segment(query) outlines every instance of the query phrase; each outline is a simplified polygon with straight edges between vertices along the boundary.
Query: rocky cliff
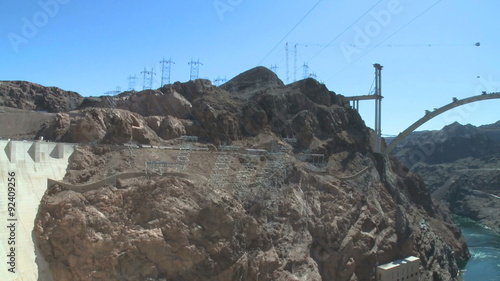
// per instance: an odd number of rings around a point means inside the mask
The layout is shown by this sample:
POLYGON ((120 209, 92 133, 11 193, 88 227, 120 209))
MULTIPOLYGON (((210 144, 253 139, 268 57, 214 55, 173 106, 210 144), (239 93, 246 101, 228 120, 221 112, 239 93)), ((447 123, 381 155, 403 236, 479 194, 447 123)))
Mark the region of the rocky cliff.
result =
POLYGON ((207 80, 197 80, 165 86, 158 90, 149 90, 138 93, 127 92, 113 97, 92 98, 92 102, 87 100, 82 103, 80 110, 58 114, 53 123, 44 127, 38 135, 54 141, 81 142, 90 142, 121 144, 131 140, 146 144, 155 144, 164 139, 176 138, 185 134, 198 136, 201 140, 217 144, 226 143, 254 136, 264 132, 271 132, 281 137, 296 138, 298 143, 297 149, 309 149, 330 154, 334 152, 350 149, 368 152, 368 130, 358 114, 348 108, 344 100, 313 79, 307 79, 285 86, 274 73, 264 68, 256 68, 240 75, 229 81, 221 87, 215 87, 207 80), (148 134, 144 141, 131 135, 137 126, 144 129, 148 134), (249 87, 253 78, 255 83, 249 87), (117 134, 123 134, 122 136, 112 137, 117 134))
POLYGON ((396 149, 396 155, 410 166, 413 171, 421 175, 435 198, 447 203, 453 213, 476 220, 500 233, 500 221, 497 212, 500 207, 500 141, 498 137, 500 133, 499 121, 494 124, 477 127, 470 125, 463 125, 456 123, 449 125, 438 131, 420 132, 411 136, 396 149))
POLYGON ((58 142, 81 143, 125 144, 123 143, 133 142, 145 144, 157 144, 161 141, 158 136, 148 125, 146 119, 139 115, 127 111, 115 109, 93 108, 67 113, 57 113, 53 122, 43 127, 38 133, 36 138, 44 137, 44 139, 58 142))
POLYGON ((500 132, 500 128, 493 125, 481 127, 476 127, 469 124, 462 125, 456 122, 450 125, 446 126, 442 130, 434 131, 418 132, 405 139, 395 150, 394 154, 411 166, 417 162, 423 162, 429 164, 451 163, 457 160, 469 157, 480 158, 500 153, 500 142, 494 137, 500 132))
POLYGON ((108 105, 119 109, 91 108, 59 116, 57 121, 42 132, 59 140, 93 140, 93 145, 79 147, 72 158, 66 181, 76 184, 98 181, 114 173, 142 171, 146 161, 176 162, 178 151, 144 148, 131 151, 122 147, 104 144, 118 144, 131 139, 141 142, 128 128, 142 128, 137 134, 153 142, 186 134, 200 136, 201 145, 233 144, 241 147, 267 149, 269 153, 257 156, 243 149, 230 152, 192 152, 190 163, 184 171, 165 170, 161 175, 119 180, 114 184, 80 193, 55 185, 47 191, 41 203, 36 222, 35 233, 39 247, 52 269, 56 280, 358 280, 375 280, 376 265, 411 255, 420 256, 422 280, 459 280, 457 262, 467 258, 468 251, 460 231, 452 223, 447 208, 432 199, 423 181, 395 159, 386 159, 372 152, 369 142, 370 132, 358 114, 338 95, 313 79, 307 79, 285 86, 270 70, 257 68, 239 75, 221 87, 214 87, 205 79, 165 86, 157 91, 120 95, 108 101, 108 105), (221 178, 214 176, 220 161, 227 161, 227 175, 221 178), (322 154, 326 160, 310 160, 311 154, 322 154), (183 108, 153 105, 167 104, 174 102, 183 108), (284 138, 296 139, 290 144, 283 142, 284 138))
MULTIPOLYGON (((385 162, 368 154, 342 152, 331 155, 328 167, 322 169, 296 159, 292 153, 279 160, 285 165, 285 175, 280 181, 270 167, 279 155, 270 155, 256 158, 232 152, 231 173, 235 179, 247 161, 252 161, 254 171, 246 186, 241 186, 239 180, 229 180, 220 186, 212 186, 209 180, 212 166, 218 156, 215 152, 201 153, 193 153, 190 166, 185 173, 167 173, 162 176, 142 177, 120 181, 114 186, 107 186, 81 193, 55 186, 48 190, 40 206, 35 231, 40 249, 53 269, 55 280, 373 280, 376 265, 414 254, 422 259, 422 280, 453 280, 458 275, 457 260, 467 256, 465 243, 458 229, 452 224, 447 210, 432 200, 419 178, 412 174, 404 178, 398 175, 399 164, 393 161, 385 162), (373 167, 357 178, 349 180, 339 180, 344 176, 355 174, 363 166, 373 167)), ((105 176, 104 171, 111 169, 118 171, 128 170, 128 152, 97 146, 79 148, 73 158, 67 180, 77 183, 97 180, 105 176)), ((157 157, 161 160, 172 161, 177 153, 148 148, 134 151, 136 162, 157 157)))
POLYGON ((58 112, 66 112, 78 109, 80 106, 84 98, 75 92, 67 91, 54 87, 45 87, 38 84, 22 81, 0 81, 0 106, 12 107, 13 108, 37 111, 44 111, 53 113, 58 112))

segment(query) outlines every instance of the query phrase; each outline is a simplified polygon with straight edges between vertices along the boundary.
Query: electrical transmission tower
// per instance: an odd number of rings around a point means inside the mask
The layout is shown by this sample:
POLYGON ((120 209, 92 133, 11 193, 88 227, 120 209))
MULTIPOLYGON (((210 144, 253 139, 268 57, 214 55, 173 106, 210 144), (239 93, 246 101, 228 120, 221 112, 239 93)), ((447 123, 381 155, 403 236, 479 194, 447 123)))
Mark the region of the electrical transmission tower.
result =
POLYGON ((278 75, 277 72, 278 66, 276 65, 272 65, 270 69, 272 70, 270 71, 272 71, 277 75, 278 75))
POLYGON ((285 47, 286 55, 286 82, 288 85, 289 81, 289 43, 287 42, 285 47))
POLYGON ((171 70, 171 65, 176 63, 172 61, 171 58, 167 61, 164 57, 162 61, 160 61, 160 62, 162 66, 162 72, 161 83, 161 87, 167 84, 170 84, 171 70))
POLYGON ((230 177, 229 172, 231 169, 231 162, 233 161, 233 157, 230 153, 231 151, 235 151, 240 148, 236 146, 229 146, 223 145, 220 146, 218 155, 216 159, 215 164, 210 175, 210 182, 213 187, 222 187, 229 181, 230 177))
POLYGON ((245 208, 249 208, 256 203, 255 200, 258 195, 257 193, 258 189, 258 185, 255 185, 255 180, 258 169, 258 164, 260 161, 260 155, 256 154, 248 154, 243 156, 244 162, 236 175, 236 179, 234 182, 234 189, 240 200, 243 204, 245 208))
POLYGON ((190 60, 192 61, 187 64, 191 65, 190 74, 190 80, 193 80, 198 79, 199 73, 199 66, 204 64, 200 62, 199 59, 196 61, 190 60))
POLYGON ((128 78, 129 82, 129 85, 128 90, 131 91, 135 91, 136 80, 137 78, 135 75, 133 76, 130 75, 128 78))
POLYGON ((179 153, 177 156, 175 166, 175 170, 178 171, 182 171, 186 170, 188 166, 190 161, 190 157, 193 150, 193 143, 198 141, 198 137, 196 136, 182 136, 178 139, 182 140, 182 142, 179 148, 179 153))
POLYGON ((303 79, 305 79, 309 77, 309 67, 307 63, 304 63, 303 68, 303 79))
POLYGON ((108 91, 103 94, 106 96, 113 96, 118 94, 121 93, 121 88, 122 87, 118 86, 117 85, 116 90, 112 91, 108 91))
POLYGON ((294 82, 298 81, 297 80, 297 52, 297 48, 298 44, 295 44, 294 47, 294 82))
POLYGON ((150 89, 152 89, 153 79, 153 75, 156 75, 156 73, 154 73, 154 69, 152 67, 151 71, 147 71, 145 67, 144 70, 141 74, 144 74, 143 83, 143 90, 150 89))
POLYGON ((222 78, 221 77, 217 77, 213 82, 215 86, 219 87, 220 85, 224 84, 227 80, 227 78, 226 77, 222 78))

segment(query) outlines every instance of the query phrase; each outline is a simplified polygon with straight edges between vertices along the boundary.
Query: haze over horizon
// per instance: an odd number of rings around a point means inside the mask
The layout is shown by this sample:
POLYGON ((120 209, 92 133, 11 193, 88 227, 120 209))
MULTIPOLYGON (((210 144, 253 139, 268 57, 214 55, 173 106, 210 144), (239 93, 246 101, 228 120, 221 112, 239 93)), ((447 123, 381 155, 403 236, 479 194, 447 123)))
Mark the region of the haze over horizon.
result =
MULTIPOLYGON (((142 90, 142 70, 154 68, 157 74, 153 82, 153 88, 160 88, 161 72, 159 61, 164 58, 173 60, 171 81, 189 81, 190 71, 188 62, 193 60, 202 62, 199 77, 213 80, 219 77, 231 78, 258 65, 267 67, 278 66, 277 74, 286 84, 287 80, 285 43, 289 46, 289 82, 303 77, 303 63, 309 63, 309 74, 313 73, 332 91, 347 96, 369 94, 374 76, 373 63, 379 63, 384 66, 382 73, 382 134, 395 135, 422 116, 424 112, 451 102, 452 97, 464 98, 485 92, 500 92, 500 76, 498 50, 500 43, 496 14, 500 7, 500 3, 490 0, 478 2, 437 0, 431 1, 389 0, 335 1, 276 1, 270 2, 237 0, 148 2, 130 1, 110 2, 58 0, 41 0, 28 3, 24 1, 0 3, 2 19, 0 47, 3 51, 0 55, 4 67, 0 68, 0 80, 23 80, 77 92, 85 96, 98 96, 120 87, 123 91, 128 89, 127 77, 134 74, 139 78, 134 89, 142 90), (297 65, 294 60, 295 45, 297 52, 297 65)), ((500 103, 494 100, 461 107, 422 126, 419 130, 438 129, 455 121, 477 125, 494 123, 500 119, 497 110, 500 103)), ((367 125, 373 127, 374 104, 370 101, 361 102, 361 114, 367 125)))

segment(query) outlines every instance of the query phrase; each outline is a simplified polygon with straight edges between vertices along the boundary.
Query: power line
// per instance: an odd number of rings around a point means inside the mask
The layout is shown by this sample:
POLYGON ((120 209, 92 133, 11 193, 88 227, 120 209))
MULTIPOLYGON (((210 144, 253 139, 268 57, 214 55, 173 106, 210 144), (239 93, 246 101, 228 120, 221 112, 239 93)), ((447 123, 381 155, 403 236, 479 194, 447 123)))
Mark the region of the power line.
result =
POLYGON ((372 6, 364 13, 357 19, 345 29, 340 33, 338 35, 319 51, 310 59, 307 61, 309 62, 319 55, 321 53, 327 48, 336 40, 345 33, 353 26, 359 21, 366 15, 375 8, 378 4, 382 2, 384 0, 380 0, 372 6))
MULTIPOLYGON (((332 43, 334 42, 341 36, 349 30, 357 23, 363 18, 371 11, 380 3, 384 0, 379 0, 378 2, 373 5, 367 10, 359 17, 346 28, 340 33, 336 36, 330 42, 325 45, 319 44, 315 44, 318 46, 322 47, 313 57, 308 60, 307 61, 308 64, 310 62, 315 58, 326 49, 326 48, 331 47, 332 43)), ((294 66, 294 71, 297 71, 297 66, 294 66)), ((296 46, 301 43, 296 43, 295 48, 296 46)), ((307 48, 307 44, 302 44, 305 45, 307 48)))
MULTIPOLYGON (((410 44, 378 44, 377 46, 380 47, 396 48, 401 47, 399 48, 416 47, 414 48, 421 47, 429 47, 427 48, 436 47, 457 47, 470 46, 479 47, 481 42, 477 42, 473 44, 467 43, 469 44, 459 43, 450 43, 446 44, 436 43, 437 44, 431 43, 410 44)), ((375 46, 377 45, 366 45, 369 46, 375 46)))
POLYGON ((375 77, 371 85, 370 90, 369 90, 367 95, 371 95, 372 94, 374 89, 373 88, 373 87, 375 83, 376 80, 375 77))
MULTIPOLYGON (((381 47, 395 48, 418 47, 429 47, 427 48, 436 47, 458 47, 469 46, 480 47, 482 43, 478 42, 472 43, 474 44, 468 43, 412 43, 390 44, 367 44, 362 46, 367 47, 372 47, 376 46, 381 47)), ((307 48, 311 47, 324 48, 340 47, 344 45, 340 44, 334 44, 312 43, 293 43, 298 46, 302 46, 307 48)), ((359 47, 354 44, 348 44, 349 46, 354 47, 359 47)), ((307 61, 309 63, 311 59, 307 61)), ((287 42, 290 44, 291 42, 287 42)))
POLYGON ((264 60, 283 42, 289 34, 291 34, 313 10, 319 5, 322 0, 319 0, 301 19, 279 42, 275 45, 272 49, 258 64, 259 65, 261 65, 264 60))
POLYGON ((334 75, 335 76, 342 72, 360 59, 362 58, 378 47, 398 33, 416 20, 433 8, 439 3, 443 0, 439 0, 433 4, 428 8, 426 9, 411 20, 386 38, 384 40, 377 44, 371 49, 353 61, 334 75))

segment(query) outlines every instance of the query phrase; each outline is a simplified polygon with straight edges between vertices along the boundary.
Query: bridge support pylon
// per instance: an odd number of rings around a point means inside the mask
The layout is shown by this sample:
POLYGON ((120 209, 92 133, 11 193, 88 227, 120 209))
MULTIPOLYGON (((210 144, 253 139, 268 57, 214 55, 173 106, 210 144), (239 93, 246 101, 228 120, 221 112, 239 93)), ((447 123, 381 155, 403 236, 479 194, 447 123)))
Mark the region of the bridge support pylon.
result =
POLYGON ((374 64, 375 70, 375 94, 378 98, 375 99, 375 131, 376 137, 375 142, 375 146, 374 148, 375 152, 380 153, 382 149, 382 139, 381 134, 382 136, 381 123, 382 109, 381 104, 382 100, 381 87, 381 72, 383 67, 379 63, 374 64))
POLYGON ((352 101, 352 109, 359 111, 359 101, 364 100, 375 100, 375 125, 374 129, 375 133, 375 139, 373 145, 373 150, 378 153, 381 153, 382 149, 382 134, 381 123, 382 109, 381 104, 383 96, 381 90, 381 71, 383 67, 379 63, 374 64, 375 70, 375 90, 374 94, 355 96, 345 97, 346 100, 350 102, 352 101))

